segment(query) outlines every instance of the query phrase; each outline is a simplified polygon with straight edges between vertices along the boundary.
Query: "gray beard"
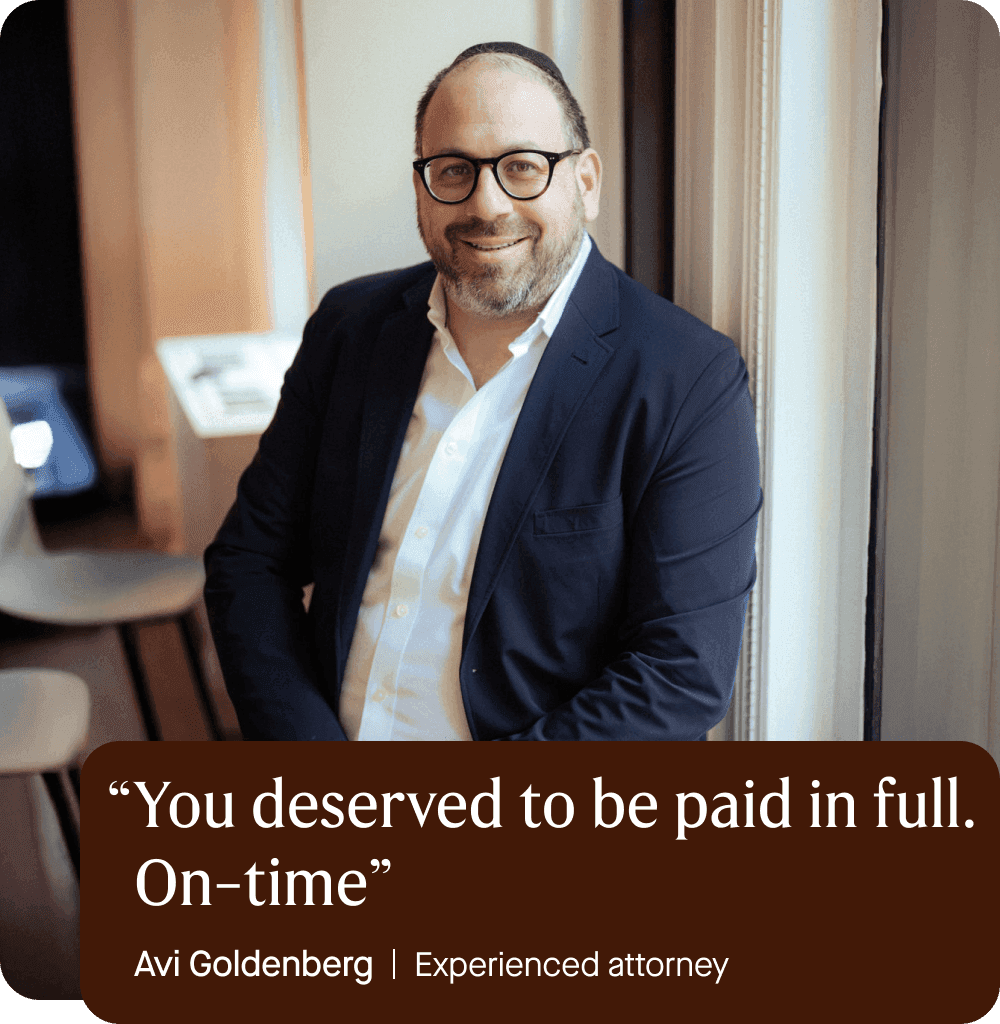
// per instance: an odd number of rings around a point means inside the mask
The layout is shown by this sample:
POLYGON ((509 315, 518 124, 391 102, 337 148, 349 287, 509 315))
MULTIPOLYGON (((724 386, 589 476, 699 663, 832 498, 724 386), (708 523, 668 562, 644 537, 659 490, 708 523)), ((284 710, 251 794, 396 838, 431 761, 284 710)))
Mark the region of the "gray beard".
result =
POLYGON ((511 235, 510 225, 499 226, 473 219, 450 225, 445 232, 447 243, 432 245, 428 239, 418 212, 418 225, 423 242, 442 280, 448 300, 467 312, 485 319, 502 319, 510 315, 537 312, 541 310, 571 266, 579 249, 584 229, 582 202, 578 196, 575 204, 576 230, 558 245, 539 251, 537 231, 516 231, 512 233, 531 235, 531 257, 512 271, 500 266, 487 266, 474 273, 461 268, 455 254, 455 248, 462 243, 457 239, 460 234, 474 233, 481 237, 511 235))

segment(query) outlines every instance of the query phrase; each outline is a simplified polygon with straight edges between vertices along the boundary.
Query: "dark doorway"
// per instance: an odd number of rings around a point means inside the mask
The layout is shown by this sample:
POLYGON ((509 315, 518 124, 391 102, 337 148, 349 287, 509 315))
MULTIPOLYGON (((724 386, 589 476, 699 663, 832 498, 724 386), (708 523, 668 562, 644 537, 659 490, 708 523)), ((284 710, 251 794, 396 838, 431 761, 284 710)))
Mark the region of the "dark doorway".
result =
POLYGON ((11 11, 0 32, 0 257, 0 366, 86 364, 86 349, 80 261, 66 10, 64 0, 35 0, 11 11))
POLYGON ((623 0, 624 105, 625 163, 625 272, 664 298, 673 299, 674 202, 675 0, 623 0))

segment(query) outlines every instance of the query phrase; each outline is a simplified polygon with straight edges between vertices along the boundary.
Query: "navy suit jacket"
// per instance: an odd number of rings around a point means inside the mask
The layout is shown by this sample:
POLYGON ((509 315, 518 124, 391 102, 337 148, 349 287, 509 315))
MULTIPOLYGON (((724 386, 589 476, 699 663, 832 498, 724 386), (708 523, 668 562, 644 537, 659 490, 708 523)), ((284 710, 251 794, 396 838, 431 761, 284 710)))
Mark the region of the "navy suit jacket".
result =
MULTIPOLYGON (((698 739, 723 717, 732 694, 747 596, 755 578, 754 539, 761 492, 754 420, 745 367, 733 342, 633 281, 601 257, 595 246, 538 366, 504 458, 485 520, 468 597, 460 670, 461 689, 471 734, 476 739, 698 739)), ((237 500, 206 555, 206 602, 224 675, 246 739, 344 739, 335 710, 361 598, 373 560, 391 484, 434 332, 426 313, 435 270, 430 263, 350 282, 329 291, 305 328, 303 343, 285 379, 279 408, 238 488, 237 500), (308 612, 303 608, 302 587, 315 586, 308 612)))

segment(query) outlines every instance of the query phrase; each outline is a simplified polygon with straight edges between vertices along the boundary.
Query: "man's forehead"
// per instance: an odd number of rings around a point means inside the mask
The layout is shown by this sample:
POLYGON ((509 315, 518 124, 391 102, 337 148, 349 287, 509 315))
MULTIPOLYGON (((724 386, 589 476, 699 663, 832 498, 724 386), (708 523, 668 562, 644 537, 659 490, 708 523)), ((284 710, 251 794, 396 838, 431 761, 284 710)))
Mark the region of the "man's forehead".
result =
POLYGON ((435 145, 455 136, 493 136, 506 138, 513 147, 530 143, 545 147, 559 145, 563 135, 561 107, 550 87, 522 61, 514 60, 500 64, 478 57, 448 74, 433 95, 427 110, 424 127, 425 144, 435 145))

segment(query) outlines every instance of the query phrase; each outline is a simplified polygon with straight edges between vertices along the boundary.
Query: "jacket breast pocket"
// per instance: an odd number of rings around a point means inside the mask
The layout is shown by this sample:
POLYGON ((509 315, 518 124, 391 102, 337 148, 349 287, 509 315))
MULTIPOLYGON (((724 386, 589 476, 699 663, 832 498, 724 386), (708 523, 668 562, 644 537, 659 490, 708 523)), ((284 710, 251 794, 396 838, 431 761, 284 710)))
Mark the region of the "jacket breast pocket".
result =
MULTIPOLYGON (((608 502, 552 509, 534 513, 532 526, 521 535, 509 565, 516 578, 510 592, 523 607, 522 613, 509 612, 513 622, 537 624, 539 666, 561 680, 587 680, 611 657, 624 600, 627 569, 627 546, 622 497, 608 502)), ((568 696, 560 690, 560 701, 568 696)))
POLYGON ((621 525, 623 518, 623 510, 622 499, 620 495, 615 499, 608 502, 538 512, 534 514, 534 535, 541 536, 576 535, 611 529, 621 525))

